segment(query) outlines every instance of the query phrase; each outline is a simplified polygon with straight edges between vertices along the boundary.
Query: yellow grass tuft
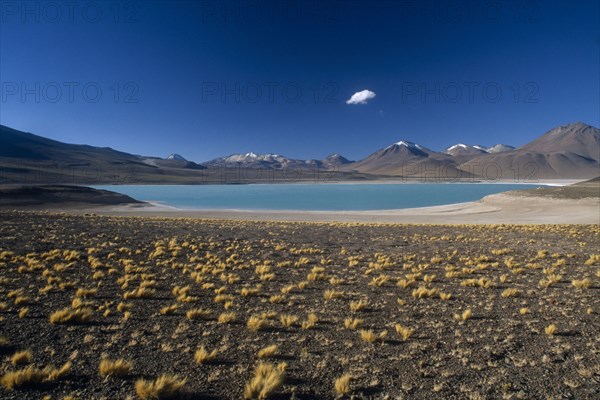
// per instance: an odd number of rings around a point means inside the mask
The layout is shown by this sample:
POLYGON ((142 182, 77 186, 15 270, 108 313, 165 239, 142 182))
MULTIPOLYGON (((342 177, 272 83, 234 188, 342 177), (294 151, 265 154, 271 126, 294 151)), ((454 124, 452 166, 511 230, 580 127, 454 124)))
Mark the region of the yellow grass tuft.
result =
POLYGON ((457 320, 462 321, 466 321, 471 318, 472 318, 472 312, 470 309, 466 309, 462 314, 455 314, 454 317, 457 320))
POLYGON ((310 313, 307 318, 307 320, 302 322, 301 327, 302 325, 302 329, 310 329, 314 327, 318 321, 318 318, 316 314, 312 313, 310 313))
POLYGON ((181 396, 183 387, 184 387, 187 379, 181 379, 176 375, 162 375, 153 381, 147 381, 143 379, 140 379, 135 382, 135 390, 138 396, 143 400, 170 399, 181 396))
POLYGON ((452 294, 448 293, 440 292, 439 293, 438 295, 441 300, 447 301, 452 299, 452 294))
POLYGON ((557 329, 557 327, 553 324, 551 324, 546 327, 545 328, 545 332, 548 336, 552 336, 556 333, 557 329))
POLYGON ((285 296, 281 295, 272 295, 271 297, 270 295, 269 301, 272 303, 280 303, 284 301, 285 300, 285 296))
POLYGON ((361 339, 365 341, 370 343, 374 343, 377 341, 383 341, 387 335, 387 331, 382 331, 379 335, 375 334, 372 330, 360 330, 360 333, 361 339))
POLYGON ((274 356, 278 351, 278 346, 276 345, 271 345, 266 347, 259 350, 257 354, 259 358, 266 358, 274 356))
POLYGON ((265 328, 269 326, 268 320, 259 316, 251 316, 247 322, 247 328, 253 331, 257 331, 265 328))
POLYGON ((99 374, 103 377, 122 377, 130 375, 132 371, 133 367, 132 363, 121 358, 121 359, 112 360, 107 358, 103 358, 99 365, 99 374))
POLYGON ((362 326, 363 322, 365 322, 361 319, 351 318, 347 318, 344 320, 344 324, 345 328, 350 329, 357 329, 362 326))
POLYGON ((430 289, 428 289, 424 287, 420 287, 412 291, 412 296, 416 298, 429 298, 434 297, 439 295, 439 290, 434 288, 430 289))
POLYGON ((16 305, 24 305, 29 303, 29 298, 25 296, 19 296, 15 298, 14 303, 16 305))
POLYGON ((13 389, 19 387, 30 387, 42 383, 54 381, 59 379, 66 375, 70 370, 72 363, 68 362, 58 370, 51 366, 48 366, 43 369, 39 369, 32 366, 29 366, 23 369, 7 372, 0 379, 0 384, 8 389, 13 389))
POLYGON ((396 332, 402 337, 404 341, 405 341, 411 337, 414 332, 414 329, 409 328, 405 327, 400 324, 396 324, 395 327, 396 332))
POLYGON ((284 327, 292 327, 298 321, 298 317, 294 315, 283 314, 281 315, 280 315, 279 319, 281 323, 284 327))
POLYGON ((177 304, 173 304, 173 305, 163 307, 160 311, 160 314, 165 315, 173 315, 178 308, 178 306, 177 304))
POLYGON ((88 289, 80 288, 76 291, 75 295, 76 297, 83 298, 89 298, 94 297, 97 293, 97 289, 88 289))
POLYGON ((343 297, 344 293, 340 291, 330 290, 326 290, 324 293, 324 298, 327 300, 329 300, 343 297))
POLYGON ((187 311, 186 313, 186 317, 191 320, 203 318, 207 318, 210 314, 210 310, 199 308, 195 308, 197 309, 192 309, 187 311))
POLYGON ((513 297, 517 297, 521 295, 521 292, 518 290, 514 288, 507 288, 509 289, 505 289, 501 294, 502 297, 507 298, 513 297))
POLYGON ((350 374, 345 374, 340 377, 336 379, 334 384, 335 392, 340 395, 347 395, 350 391, 350 382, 351 378, 350 374))
POLYGON ((351 311, 355 312, 363 310, 367 307, 368 303, 367 302, 363 300, 358 300, 360 301, 354 301, 350 302, 350 307, 351 311))
POLYGON ((591 285, 592 283, 590 279, 586 278, 582 280, 572 280, 572 286, 573 286, 578 289, 588 289, 591 285))
POLYGON ((92 320, 93 311, 89 308, 82 308, 75 310, 64 308, 66 309, 58 310, 51 314, 50 319, 50 324, 80 324, 88 322, 92 320))
POLYGON ((29 350, 25 350, 23 351, 19 351, 13 354, 11 358, 11 363, 14 365, 23 365, 27 364, 31 361, 32 355, 30 351, 29 350))
POLYGON ((194 355, 194 359, 197 363, 202 364, 207 363, 215 359, 218 353, 218 350, 214 350, 210 352, 207 351, 204 346, 203 346, 196 350, 196 351, 194 355))
POLYGON ((218 318, 218 323, 224 324, 234 322, 236 319, 236 314, 233 312, 227 312, 225 313, 221 313, 218 318))
POLYGON ((138 287, 140 288, 124 293, 123 297, 126 299, 140 299, 151 298, 155 295, 156 291, 157 290, 153 289, 142 287, 138 287))
POLYGON ((244 399, 250 400, 251 399, 266 399, 278 389, 282 385, 285 371, 285 364, 281 364, 276 366, 270 363, 260 362, 255 370, 254 377, 246 385, 244 391, 244 399))

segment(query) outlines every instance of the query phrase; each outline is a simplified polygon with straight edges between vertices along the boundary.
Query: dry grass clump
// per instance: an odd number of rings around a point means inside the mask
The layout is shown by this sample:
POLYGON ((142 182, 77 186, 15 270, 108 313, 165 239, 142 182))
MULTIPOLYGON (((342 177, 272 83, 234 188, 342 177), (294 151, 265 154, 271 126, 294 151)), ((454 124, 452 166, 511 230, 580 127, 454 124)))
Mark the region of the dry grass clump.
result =
POLYGON ((23 351, 19 351, 15 353, 11 356, 11 363, 14 365, 23 365, 27 364, 31 361, 32 355, 30 351, 29 350, 25 350, 23 351))
POLYGON ((257 354, 259 358, 266 358, 274 356, 278 351, 278 346, 276 345, 271 345, 266 347, 259 350, 257 354))
POLYGON ((173 315, 176 311, 178 309, 178 305, 176 304, 172 304, 174 305, 166 306, 160 309, 160 314, 165 315, 173 315))
POLYGON ((151 298, 156 294, 156 290, 154 289, 144 287, 140 287, 138 288, 128 292, 124 293, 123 297, 126 299, 142 299, 151 298))
POLYGON ((518 290, 514 288, 507 288, 509 289, 505 289, 501 294, 502 297, 507 298, 513 297, 517 297, 521 295, 521 292, 518 290))
POLYGON ((345 374, 340 377, 336 379, 334 384, 335 392, 340 395, 347 395, 350 391, 350 382, 351 378, 350 374, 345 374))
POLYGON ((324 293, 324 298, 327 300, 341 298, 344 296, 344 292, 340 291, 330 290, 326 290, 324 293))
POLYGON ((247 328, 253 331, 256 331, 267 328, 269 325, 269 323, 267 319, 260 316, 251 316, 247 322, 247 328))
POLYGON ((585 263, 586 266, 590 266, 595 264, 599 264, 600 266, 600 254, 591 254, 589 258, 585 263))
POLYGON ((367 307, 368 303, 367 302, 363 300, 358 300, 360 301, 354 301, 350 302, 350 307, 351 311, 355 312, 363 310, 367 307))
POLYGON ((414 329, 409 328, 405 327, 400 324, 396 324, 395 327, 396 332, 402 337, 404 341, 405 341, 410 338, 413 334, 414 333, 414 329))
POLYGON ((218 354, 218 350, 214 350, 210 352, 207 351, 204 346, 203 346, 196 350, 196 351, 194 355, 194 359, 196 362, 200 364, 204 364, 209 362, 215 359, 218 354))
POLYGON ((76 297, 83 298, 89 298, 94 297, 97 293, 97 289, 88 289, 80 288, 76 291, 75 295, 76 297))
POLYGON ((182 391, 187 379, 181 379, 176 375, 162 375, 153 381, 147 381, 143 379, 140 379, 135 382, 135 390, 137 395, 143 400, 171 399, 179 397, 182 395, 182 391))
POLYGON ((466 309, 462 314, 454 314, 454 318, 457 320, 462 321, 466 321, 471 318, 472 318, 472 312, 470 309, 466 309))
POLYGON ((55 381, 69 373, 72 364, 68 362, 58 370, 51 366, 48 366, 43 369, 39 369, 32 366, 29 366, 23 369, 7 372, 0 378, 0 384, 7 389, 13 389, 19 387, 29 387, 37 384, 55 381))
POLYGON ((187 311, 186 313, 186 317, 191 320, 203 318, 207 318, 210 314, 210 310, 199 308, 195 308, 197 309, 192 309, 187 311))
POLYGON ((374 343, 377 341, 383 341, 387 335, 387 331, 382 331, 379 335, 375 334, 372 330, 360 330, 360 333, 361 339, 369 343, 374 343))
POLYGON ((551 324, 544 328, 546 334, 549 336, 553 336, 556 332, 557 331, 557 327, 553 324, 551 324))
POLYGON ((352 318, 346 318, 344 321, 344 325, 346 329, 357 329, 362 326, 364 322, 362 319, 352 318))
POLYGON ((440 299, 446 301, 451 300, 453 296, 449 293, 439 292, 438 296, 439 296, 440 299))
POLYGON ((75 310, 64 308, 66 309, 58 310, 51 314, 50 319, 50 324, 81 324, 86 323, 91 321, 93 314, 92 309, 88 308, 82 308, 75 310))
POLYGON ((311 312, 308 316, 306 321, 303 321, 301 325, 302 329, 310 329, 314 327, 318 321, 318 318, 316 314, 312 313, 311 312))
POLYGON ((29 298, 25 296, 19 296, 15 298, 14 303, 16 305, 24 305, 29 303, 29 298))
POLYGON ((582 280, 572 280, 572 286, 573 286, 578 289, 587 289, 591 286, 592 282, 590 279, 586 278, 582 280))
POLYGON ((225 313, 221 313, 218 318, 218 323, 224 324, 234 322, 236 319, 236 314, 233 312, 227 312, 225 313))
POLYGON ((266 399, 278 389, 283 383, 286 364, 280 364, 276 366, 270 363, 260 362, 254 372, 254 377, 246 385, 244 391, 244 399, 250 400, 251 399, 266 399))
POLYGON ((132 371, 133 367, 132 363, 121 358, 121 359, 112 360, 107 358, 103 358, 99 365, 99 372, 100 376, 108 378, 109 377, 122 377, 130 375, 132 371))
POLYGON ((291 327, 296 324, 297 320, 298 322, 298 317, 294 315, 283 314, 281 315, 280 315, 279 319, 281 323, 284 327, 291 327))
POLYGON ((420 287, 414 290, 413 289, 412 296, 415 298, 431 298, 439 295, 439 290, 434 288, 430 289, 428 289, 424 287, 420 287))

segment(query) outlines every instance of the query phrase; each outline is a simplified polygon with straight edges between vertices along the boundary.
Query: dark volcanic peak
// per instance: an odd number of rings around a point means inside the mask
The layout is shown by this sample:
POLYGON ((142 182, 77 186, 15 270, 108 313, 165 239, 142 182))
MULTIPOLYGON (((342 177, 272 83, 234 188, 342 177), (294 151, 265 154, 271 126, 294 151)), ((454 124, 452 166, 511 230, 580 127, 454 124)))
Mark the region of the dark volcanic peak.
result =
POLYGON ((332 164, 342 165, 351 163, 353 161, 351 161, 340 155, 336 153, 334 153, 329 155, 322 161, 324 162, 328 162, 332 164))

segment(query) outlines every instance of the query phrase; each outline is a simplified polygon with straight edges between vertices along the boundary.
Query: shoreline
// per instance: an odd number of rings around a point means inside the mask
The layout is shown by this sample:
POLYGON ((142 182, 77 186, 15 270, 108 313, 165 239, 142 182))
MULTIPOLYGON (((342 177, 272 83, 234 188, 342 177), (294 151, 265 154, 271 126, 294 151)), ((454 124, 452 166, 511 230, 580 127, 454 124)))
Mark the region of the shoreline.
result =
POLYGON ((381 178, 383 179, 361 180, 333 180, 329 181, 325 180, 303 180, 281 181, 266 181, 246 182, 242 181, 222 182, 215 182, 192 184, 170 183, 141 183, 123 184, 119 183, 115 184, 85 184, 85 186, 93 187, 146 186, 189 186, 238 185, 267 185, 272 184, 283 185, 287 184, 292 185, 348 185, 352 184, 359 185, 388 184, 503 184, 526 185, 559 186, 567 186, 587 181, 584 179, 541 179, 536 181, 526 182, 527 181, 503 180, 450 180, 430 181, 418 179, 413 180, 398 178, 381 178))
POLYGON ((590 183, 564 186, 574 180, 546 181, 535 189, 507 191, 486 196, 479 200, 440 205, 395 209, 365 210, 286 210, 204 209, 187 209, 150 201, 141 202, 117 192, 76 186, 50 186, 39 188, 25 186, 10 189, 5 187, 2 210, 63 212, 69 214, 93 214, 109 216, 121 216, 234 220, 317 222, 440 224, 600 224, 600 188, 593 179, 590 183))
POLYGON ((246 210, 209 210, 186 210, 158 204, 148 203, 137 205, 116 205, 106 206, 57 208, 52 211, 80 214, 91 213, 108 216, 213 219, 291 222, 328 222, 375 223, 440 224, 591 224, 600 225, 600 198, 568 199, 545 198, 513 195, 506 192, 487 196, 478 201, 437 206, 388 210, 350 211, 338 211, 260 210, 256 211, 246 210))

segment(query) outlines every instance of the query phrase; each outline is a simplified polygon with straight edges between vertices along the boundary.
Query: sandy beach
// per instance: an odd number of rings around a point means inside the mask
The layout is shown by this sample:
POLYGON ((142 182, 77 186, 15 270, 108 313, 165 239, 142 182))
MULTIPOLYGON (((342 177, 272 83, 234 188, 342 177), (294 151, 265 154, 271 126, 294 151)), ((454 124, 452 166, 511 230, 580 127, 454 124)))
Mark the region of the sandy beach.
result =
POLYGON ((234 210, 186 210, 153 204, 93 207, 82 207, 65 211, 78 213, 85 212, 92 212, 102 215, 201 218, 241 220, 328 222, 412 223, 423 224, 497 224, 501 223, 512 224, 600 224, 600 198, 566 199, 516 196, 508 193, 487 196, 480 201, 440 206, 392 210, 362 211, 276 211, 266 210, 262 211, 234 210))

